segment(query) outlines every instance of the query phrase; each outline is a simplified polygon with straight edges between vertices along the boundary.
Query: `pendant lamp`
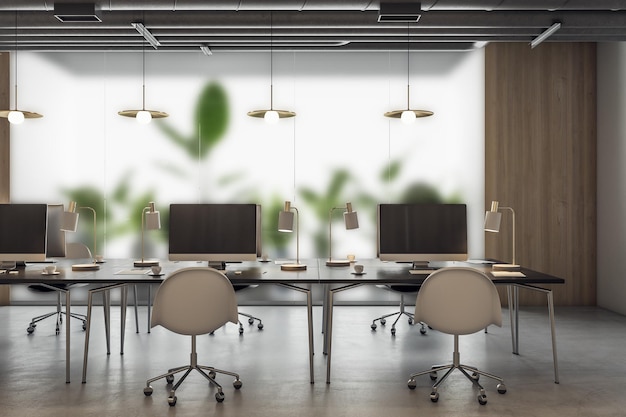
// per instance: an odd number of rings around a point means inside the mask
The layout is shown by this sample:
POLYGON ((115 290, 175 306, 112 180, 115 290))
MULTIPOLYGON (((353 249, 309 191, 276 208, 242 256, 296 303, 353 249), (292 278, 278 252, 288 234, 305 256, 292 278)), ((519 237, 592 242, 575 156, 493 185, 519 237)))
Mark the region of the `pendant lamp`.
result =
POLYGON ((17 104, 18 100, 18 89, 17 85, 18 73, 17 66, 18 68, 18 55, 17 14, 17 10, 15 13, 15 55, 14 59, 15 71, 15 82, 14 107, 8 110, 0 110, 0 117, 5 118, 12 124, 21 124, 26 119, 31 119, 44 117, 42 115, 37 113, 18 109, 17 104))
POLYGON ((272 15, 270 11, 270 108, 262 110, 254 110, 247 113, 247 115, 251 117, 262 118, 269 124, 273 124, 282 118, 288 118, 296 116, 296 113, 291 111, 274 109, 273 106, 273 37, 272 28, 273 26, 272 15))
POLYGON ((121 116, 135 118, 139 124, 148 124, 152 119, 169 117, 168 113, 156 110, 149 110, 145 108, 145 37, 142 44, 142 108, 139 110, 124 110, 117 113, 121 116))
POLYGON ((410 86, 409 79, 410 73, 409 69, 410 59, 409 50, 410 42, 409 29, 409 25, 407 22, 407 109, 395 110, 389 111, 383 114, 385 117, 394 118, 400 118, 402 122, 406 124, 410 124, 414 122, 416 118, 419 118, 431 116, 434 114, 432 111, 426 110, 416 110, 410 109, 410 86))

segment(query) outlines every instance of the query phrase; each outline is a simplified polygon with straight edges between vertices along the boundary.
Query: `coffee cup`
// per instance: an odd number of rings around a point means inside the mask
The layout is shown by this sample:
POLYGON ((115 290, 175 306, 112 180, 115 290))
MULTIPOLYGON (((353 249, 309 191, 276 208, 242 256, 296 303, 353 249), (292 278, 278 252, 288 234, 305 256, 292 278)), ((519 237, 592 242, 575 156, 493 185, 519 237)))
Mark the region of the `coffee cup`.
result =
POLYGON ((153 275, 160 275, 161 273, 162 267, 157 265, 153 266, 152 265, 151 270, 153 275))
POLYGON ((95 259, 97 263, 102 263, 103 261, 103 256, 101 255, 97 255, 96 254, 95 259))
POLYGON ((360 264, 356 264, 355 266, 354 264, 354 272, 357 274, 362 274, 364 270, 364 266, 360 264))
POLYGON ((355 255, 353 254, 348 254, 347 257, 348 261, 352 263, 353 262, 355 262, 355 255))
POLYGON ((56 271, 56 265, 46 265, 44 268, 45 273, 48 274, 54 274, 56 271))

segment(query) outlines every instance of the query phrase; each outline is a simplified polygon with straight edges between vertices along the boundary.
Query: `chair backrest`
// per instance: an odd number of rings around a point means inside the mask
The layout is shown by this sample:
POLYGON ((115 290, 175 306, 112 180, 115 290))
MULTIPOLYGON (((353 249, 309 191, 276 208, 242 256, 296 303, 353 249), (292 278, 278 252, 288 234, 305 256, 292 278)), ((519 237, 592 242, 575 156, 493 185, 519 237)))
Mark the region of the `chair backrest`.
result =
POLYGON ((153 327, 160 325, 175 333, 186 335, 197 335, 210 333, 219 328, 228 322, 238 324, 238 312, 236 298, 232 284, 224 274, 215 269, 207 267, 193 267, 177 270, 166 278, 158 289, 154 300, 151 321, 153 327))
POLYGON ((69 259, 92 259, 92 255, 90 250, 85 244, 78 242, 66 242, 66 253, 65 257, 69 259))
POLYGON ((477 332, 492 324, 502 326, 502 321, 500 299, 494 284, 486 274, 475 269, 462 267, 441 268, 432 273, 423 283, 417 296, 415 310, 415 321, 424 322, 434 329, 449 334, 463 335, 477 332))

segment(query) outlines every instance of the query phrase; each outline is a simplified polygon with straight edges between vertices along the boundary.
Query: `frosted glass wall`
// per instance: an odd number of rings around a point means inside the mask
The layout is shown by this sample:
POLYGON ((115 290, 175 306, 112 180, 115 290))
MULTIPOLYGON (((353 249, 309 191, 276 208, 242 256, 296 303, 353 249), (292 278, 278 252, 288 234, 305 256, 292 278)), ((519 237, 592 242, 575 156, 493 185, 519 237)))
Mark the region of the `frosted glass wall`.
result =
MULTIPOLYGON (((271 257, 294 257, 295 247, 292 236, 280 236, 272 227, 283 200, 291 200, 299 210, 301 258, 327 256, 328 209, 351 200, 360 217, 360 230, 343 231, 339 211, 333 229, 333 252, 337 258, 353 252, 359 258, 375 257, 375 204, 381 202, 400 202, 433 190, 441 200, 468 203, 470 256, 479 257, 483 254, 484 146, 484 51, 465 53, 411 53, 411 107, 432 110, 435 115, 408 126, 382 116, 385 111, 406 107, 406 53, 274 53, 274 108, 296 111, 298 117, 270 125, 245 113, 270 106, 270 72, 269 53, 212 55, 147 52, 145 58, 146 108, 167 111, 171 117, 145 125, 117 115, 117 111, 142 107, 142 54, 120 53, 19 53, 19 108, 42 113, 45 118, 11 127, 11 193, 13 202, 67 202, 71 199, 98 209, 99 252, 110 259, 138 256, 141 209, 152 199, 164 213, 172 202, 256 202, 264 206, 264 251, 271 257), (202 104, 216 108, 207 118, 195 113, 202 104)), ((151 231, 149 255, 166 257, 167 246, 163 235, 151 231)), ((67 239, 90 241, 90 225, 83 224, 80 232, 67 239)), ((81 212, 81 222, 89 222, 90 212, 81 212)))

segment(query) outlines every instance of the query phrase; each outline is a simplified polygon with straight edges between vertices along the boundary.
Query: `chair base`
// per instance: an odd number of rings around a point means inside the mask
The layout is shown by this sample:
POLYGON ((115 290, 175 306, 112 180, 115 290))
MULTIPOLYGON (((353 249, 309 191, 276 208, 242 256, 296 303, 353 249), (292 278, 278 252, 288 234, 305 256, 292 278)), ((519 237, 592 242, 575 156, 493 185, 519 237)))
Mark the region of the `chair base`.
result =
MULTIPOLYGON (((248 318, 248 324, 253 325, 255 321, 258 321, 257 329, 262 330, 264 326, 261 319, 259 318, 246 313, 238 312, 238 314, 244 316, 248 318)), ((239 334, 243 334, 244 330, 244 329, 242 324, 241 321, 238 322, 239 326, 239 334)))
MULTIPOLYGON (((370 326, 372 330, 376 330, 377 326, 376 321, 379 321, 383 327, 386 323, 386 319, 397 315, 398 316, 393 323, 391 327, 391 333, 394 337, 396 333, 396 325, 399 320, 403 315, 408 317, 408 321, 409 325, 414 325, 414 315, 406 311, 405 312, 404 295, 401 295, 400 310, 396 312, 384 315, 373 320, 372 324, 370 326)), ((426 323, 420 322, 421 326, 420 331, 421 334, 426 334, 427 330, 426 323)))
MULTIPOLYGON (((63 321, 63 316, 67 314, 62 311, 56 311, 42 315, 32 318, 30 323, 27 329, 27 334, 32 334, 37 326, 37 323, 50 317, 56 316, 56 326, 55 331, 57 335, 60 333, 61 326, 63 321)), ((70 313, 71 318, 73 318, 82 321, 82 329, 86 331, 86 315, 75 313, 70 313)))
POLYGON ((487 404, 487 398, 485 390, 479 382, 479 377, 482 375, 492 379, 498 381, 497 390, 499 394, 506 394, 506 387, 502 378, 480 370, 475 367, 466 365, 460 363, 460 355, 458 349, 458 335, 455 335, 455 349, 453 355, 453 363, 445 365, 435 365, 429 370, 419 372, 411 374, 407 384, 410 389, 416 389, 416 377, 427 374, 429 374, 431 379, 436 381, 432 388, 430 398, 432 402, 437 402, 439 398, 438 388, 450 375, 456 368, 475 385, 479 388, 479 394, 477 398, 478 402, 482 405, 487 404), (437 381, 437 372, 447 370, 447 372, 440 378, 437 381))
POLYGON ((168 385, 174 383, 174 375, 181 372, 185 372, 171 389, 168 398, 168 405, 173 406, 177 403, 176 391, 190 373, 195 370, 208 380, 210 385, 214 385, 217 389, 215 396, 217 402, 223 402, 225 398, 222 387, 215 379, 217 373, 228 375, 235 377, 233 384, 235 389, 239 389, 243 386, 238 374, 208 366, 204 366, 197 363, 196 336, 192 337, 192 348, 190 364, 171 369, 166 373, 147 380, 146 386, 144 389, 144 395, 148 396, 152 395, 153 391, 151 383, 160 379, 165 378, 168 385))

